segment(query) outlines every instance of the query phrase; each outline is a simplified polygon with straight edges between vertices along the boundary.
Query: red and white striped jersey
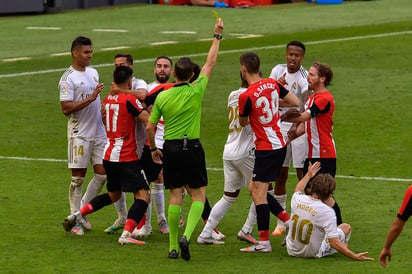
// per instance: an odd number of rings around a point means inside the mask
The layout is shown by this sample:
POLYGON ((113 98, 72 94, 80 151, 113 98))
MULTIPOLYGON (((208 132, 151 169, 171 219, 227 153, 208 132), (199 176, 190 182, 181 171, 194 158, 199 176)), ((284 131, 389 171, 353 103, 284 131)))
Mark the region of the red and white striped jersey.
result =
POLYGON ((328 90, 324 92, 312 94, 308 99, 305 105, 305 110, 310 113, 311 119, 306 122, 306 131, 309 145, 308 154, 308 158, 336 158, 335 144, 332 133, 333 133, 333 116, 335 108, 335 102, 333 96, 328 90))
POLYGON ((282 85, 275 80, 268 78, 264 78, 257 82, 250 85, 247 91, 239 95, 239 114, 241 117, 245 117, 249 116, 250 124, 255 135, 255 142, 256 150, 274 150, 279 149, 285 146, 285 141, 281 132, 280 129, 279 98, 285 97, 289 91, 285 89, 282 85))
POLYGON ((108 161, 117 162, 128 162, 138 160, 135 130, 136 118, 142 111, 143 107, 139 100, 133 95, 120 93, 115 95, 107 95, 103 103, 106 113, 106 118, 105 122, 106 126, 107 141, 104 152, 104 159, 108 161))
POLYGON ((404 196, 404 197, 401 208, 400 209, 398 212, 397 216, 401 219, 405 221, 407 221, 412 214, 412 185, 410 186, 409 186, 404 196))

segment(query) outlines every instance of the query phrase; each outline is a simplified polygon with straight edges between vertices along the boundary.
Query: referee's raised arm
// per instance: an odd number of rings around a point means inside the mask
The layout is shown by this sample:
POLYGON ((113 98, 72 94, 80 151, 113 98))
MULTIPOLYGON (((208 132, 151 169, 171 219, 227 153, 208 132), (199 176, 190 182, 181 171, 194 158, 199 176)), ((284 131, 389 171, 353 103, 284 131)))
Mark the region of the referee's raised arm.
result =
POLYGON ((224 26, 221 18, 218 18, 215 23, 214 30, 213 41, 209 51, 208 54, 206 62, 202 68, 200 73, 204 73, 209 79, 214 66, 215 66, 219 50, 220 42, 222 38, 222 34, 224 26))

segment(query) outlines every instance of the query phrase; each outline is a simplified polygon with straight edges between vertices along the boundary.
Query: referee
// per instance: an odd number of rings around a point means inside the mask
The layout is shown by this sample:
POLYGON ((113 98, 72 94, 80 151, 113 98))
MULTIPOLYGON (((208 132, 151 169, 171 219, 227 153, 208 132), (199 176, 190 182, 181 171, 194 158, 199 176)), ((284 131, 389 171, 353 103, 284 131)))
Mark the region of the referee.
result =
POLYGON ((207 181, 207 176, 204 151, 199 140, 200 134, 201 104, 212 71, 216 63, 223 27, 223 22, 219 17, 214 26, 214 36, 205 64, 202 68, 199 76, 196 81, 191 84, 189 82, 193 75, 193 62, 187 57, 180 58, 176 63, 173 72, 176 83, 174 87, 160 93, 157 97, 146 129, 154 162, 163 163, 163 171, 165 188, 170 190, 170 202, 168 210, 169 228, 169 250, 168 257, 175 260, 178 256, 180 247, 181 256, 185 260, 190 260, 189 243, 192 234, 201 217, 205 201, 207 181), (192 204, 188 214, 186 226, 183 236, 178 241, 178 233, 183 189, 185 188, 192 198, 192 204), (154 132, 157 123, 162 116, 165 127, 163 153, 155 147, 154 132))

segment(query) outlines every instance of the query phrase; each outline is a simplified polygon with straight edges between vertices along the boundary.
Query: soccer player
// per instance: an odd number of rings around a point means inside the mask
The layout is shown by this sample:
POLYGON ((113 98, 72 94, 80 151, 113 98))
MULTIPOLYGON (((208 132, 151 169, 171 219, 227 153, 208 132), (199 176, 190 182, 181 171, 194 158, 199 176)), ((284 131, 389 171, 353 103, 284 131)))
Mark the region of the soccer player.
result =
MULTIPOLYGON (((326 64, 315 62, 310 68, 308 75, 308 88, 314 92, 308 99, 305 104, 305 111, 301 112, 296 109, 291 109, 282 115, 282 120, 300 124, 296 127, 291 129, 288 134, 289 139, 293 140, 306 132, 308 143, 308 155, 305 161, 303 173, 305 173, 310 162, 313 163, 317 161, 321 162, 321 168, 320 173, 328 173, 335 177, 336 171, 336 156, 335 143, 333 137, 333 116, 335 108, 335 103, 333 95, 327 88, 333 77, 333 70, 326 64)), ((342 224, 342 219, 340 209, 335 200, 331 198, 330 205, 335 211, 337 219, 337 225, 342 224)))
MULTIPOLYGON (((133 76, 131 82, 131 90, 128 86, 126 90, 121 88, 114 82, 112 82, 110 92, 113 94, 117 94, 122 92, 132 94, 141 101, 144 101, 147 95, 147 85, 145 81, 141 79, 137 78, 133 76)), ((127 215, 126 195, 123 193, 119 200, 114 203, 115 206, 118 213, 118 217, 112 225, 108 227, 103 231, 110 234, 122 229, 126 223, 127 215)), ((114 60, 115 68, 121 66, 127 66, 133 70, 133 57, 129 54, 116 54, 114 60)), ((137 148, 138 152, 138 156, 140 157, 143 149, 143 141, 146 137, 145 131, 141 123, 136 123, 136 136, 138 144, 137 148)))
POLYGON ((400 209, 397 214, 397 216, 394 220, 390 228, 385 242, 379 257, 380 264, 384 267, 388 266, 387 265, 387 259, 391 261, 392 254, 391 247, 402 231, 405 224, 412 214, 412 185, 408 187, 406 192, 400 209))
MULTIPOLYGON (((99 75, 97 71, 89 66, 93 55, 92 41, 87 37, 79 36, 72 41, 71 50, 73 61, 71 66, 64 72, 60 79, 58 87, 60 94, 61 107, 64 115, 68 117, 68 166, 71 171, 71 181, 69 189, 69 201, 71 213, 78 211, 84 205, 97 195, 99 194, 106 180, 106 174, 102 162, 103 152, 106 139, 106 135, 102 121, 100 94, 105 84, 99 82, 99 75), (93 167, 94 175, 88 185, 86 192, 82 199, 82 189, 89 161, 93 167)), ((78 235, 84 235, 84 229, 90 230, 91 226, 87 218, 83 218, 71 228, 71 233, 78 235)))
MULTIPOLYGON (((110 93, 105 99, 103 104, 106 111, 105 120, 107 135, 107 141, 104 152, 104 159, 103 163, 108 176, 107 193, 99 195, 93 199, 78 211, 65 218, 63 225, 66 231, 70 230, 81 218, 117 201, 122 196, 122 192, 134 192, 134 203, 129 209, 126 223, 123 232, 118 241, 120 245, 127 244, 144 244, 144 242, 135 239, 131 237, 132 232, 145 213, 150 199, 148 183, 138 157, 135 131, 136 117, 137 121, 146 125, 148 120, 149 114, 143 107, 139 100, 134 96, 130 94, 118 93, 110 93)), ((115 83, 123 89, 127 89, 132 79, 132 69, 126 66, 119 66, 114 71, 113 76, 115 83)))
POLYGON ((207 87, 208 81, 217 59, 223 28, 223 21, 219 18, 216 22, 214 28, 214 38, 207 57, 206 63, 202 68, 199 76, 193 84, 188 84, 193 75, 193 64, 189 58, 183 57, 176 62, 173 73, 176 81, 175 86, 159 94, 154 104, 147 128, 147 133, 154 162, 163 163, 163 171, 165 188, 170 190, 170 203, 168 211, 169 229, 169 249, 168 258, 177 259, 179 247, 183 260, 190 260, 189 243, 192 234, 201 216, 204 206, 206 193, 207 179, 204 151, 199 140, 202 99, 207 87), (192 204, 190 208, 183 236, 178 241, 178 232, 183 189, 186 189, 192 198, 192 204), (163 116, 165 126, 163 152, 156 148, 154 129, 161 116, 163 116))
POLYGON ((239 96, 239 122, 241 126, 250 125, 255 135, 255 161, 252 182, 250 183, 249 190, 256 208, 257 221, 260 240, 253 246, 241 249, 242 252, 271 252, 271 248, 269 237, 270 207, 268 203, 269 199, 273 198, 275 204, 284 216, 279 218, 287 221, 289 216, 271 195, 267 195, 269 184, 277 178, 286 154, 286 143, 280 131, 279 99, 283 99, 283 101, 291 106, 299 106, 299 99, 292 93, 283 87, 280 83, 273 79, 267 78, 262 79, 260 75, 260 59, 258 55, 254 53, 249 52, 241 55, 240 59, 241 71, 243 79, 246 79, 249 85, 248 90, 239 96))
POLYGON ((351 225, 344 223, 337 226, 335 213, 332 208, 328 205, 336 186, 335 179, 328 173, 318 173, 321 169, 320 161, 313 164, 309 163, 308 170, 304 177, 297 184, 291 200, 291 219, 289 223, 289 231, 286 238, 286 245, 288 254, 293 257, 310 258, 321 258, 338 252, 354 260, 363 261, 370 261, 374 259, 367 257, 368 252, 355 253, 348 249, 347 246, 351 233, 351 225), (311 179, 311 191, 310 195, 305 195, 305 188, 311 179))
MULTIPOLYGON (((304 58, 305 52, 305 45, 299 41, 290 41, 286 47, 286 64, 277 64, 272 70, 269 77, 275 79, 291 92, 296 95, 300 102, 300 107, 295 109, 304 109, 304 103, 310 94, 308 89, 307 72, 301 64, 304 58)), ((307 156, 307 140, 305 134, 295 139, 290 143, 287 146, 286 156, 278 177, 275 182, 274 193, 276 199, 284 209, 286 206, 287 197, 286 188, 286 184, 288 177, 290 162, 293 161, 293 166, 296 170, 297 177, 299 181, 303 176, 303 170, 304 162, 307 156)), ((273 236, 279 236, 283 234, 285 230, 285 226, 283 222, 278 219, 276 228, 272 233, 273 236)), ((285 138, 287 138, 287 134, 291 127, 296 127, 296 124, 282 121, 281 126, 281 131, 285 138)), ((280 100, 280 106, 279 110, 281 115, 291 108, 280 100)))
MULTIPOLYGON (((219 223, 229 209, 236 201, 240 192, 240 189, 246 187, 251 179, 254 162, 254 154, 253 133, 250 124, 242 128, 239 123, 239 105, 238 103, 239 95, 247 90, 248 85, 247 81, 240 76, 242 81, 241 86, 238 90, 233 91, 229 94, 228 99, 229 132, 223 154, 224 180, 224 192, 223 196, 212 208, 208 219, 201 233, 197 239, 198 244, 222 244, 225 243, 212 237, 214 229, 219 223)), ((251 233, 244 233, 237 236, 242 237, 255 244, 256 241, 251 233)))
MULTIPOLYGON (((164 187, 162 171, 162 165, 153 162, 150 150, 149 142, 147 141, 144 146, 141 161, 147 177, 148 181, 151 182, 151 202, 148 207, 146 214, 145 221, 142 227, 137 227, 133 234, 135 236, 139 238, 144 238, 149 236, 152 231, 151 221, 152 201, 155 205, 158 221, 159 230, 161 234, 166 234, 170 232, 165 214, 164 193, 164 187)), ((155 79, 152 83, 148 84, 148 90, 149 92, 145 100, 145 104, 150 111, 158 94, 162 91, 169 88, 174 85, 168 82, 172 73, 173 62, 168 56, 160 56, 156 58, 154 65, 154 71, 155 79)), ((156 127, 155 139, 156 145, 161 151, 163 148, 164 125, 162 117, 156 127)))

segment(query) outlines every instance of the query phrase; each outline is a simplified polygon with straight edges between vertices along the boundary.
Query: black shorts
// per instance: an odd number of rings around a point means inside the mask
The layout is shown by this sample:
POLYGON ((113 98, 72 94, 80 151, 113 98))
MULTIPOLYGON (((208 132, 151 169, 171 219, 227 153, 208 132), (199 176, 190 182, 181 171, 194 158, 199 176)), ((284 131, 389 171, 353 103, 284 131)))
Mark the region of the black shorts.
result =
POLYGON ((205 154, 203 149, 199 140, 195 139, 196 140, 187 140, 186 144, 184 144, 184 140, 166 140, 163 146, 163 169, 164 185, 166 189, 172 189, 181 187, 187 185, 191 188, 199 188, 203 186, 207 186, 208 181, 205 160, 205 154))
POLYGON ((307 158, 305 161, 303 169, 303 177, 307 172, 310 161, 312 164, 318 161, 321 165, 320 171, 317 173, 328 173, 334 177, 335 177, 336 173, 336 158, 307 158))
POLYGON ((143 152, 140 161, 147 178, 148 182, 150 183, 156 180, 158 177, 160 173, 163 166, 163 165, 155 163, 152 158, 151 152, 149 146, 145 145, 143 149, 143 152))
POLYGON ((141 189, 149 190, 149 185, 144 172, 139 162, 140 161, 124 162, 114 162, 103 160, 103 165, 106 171, 107 177, 107 182, 106 187, 108 192, 115 192, 119 191, 126 192, 135 192, 141 189))
POLYGON ((255 163, 253 172, 253 176, 252 181, 270 182, 275 181, 279 174, 283 164, 286 154, 287 149, 285 145, 283 148, 275 150, 255 150, 255 163))

